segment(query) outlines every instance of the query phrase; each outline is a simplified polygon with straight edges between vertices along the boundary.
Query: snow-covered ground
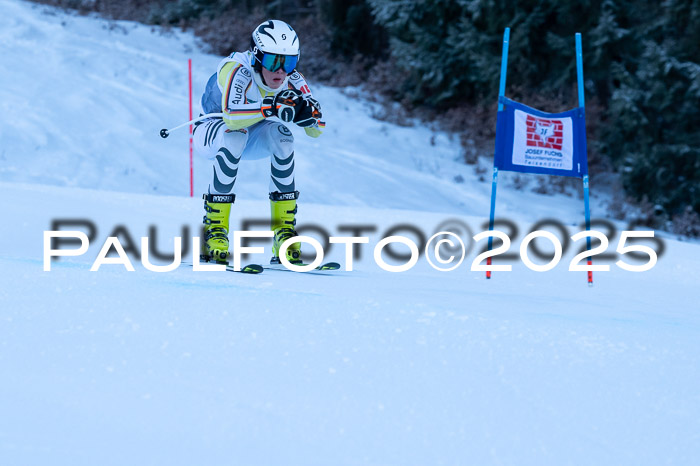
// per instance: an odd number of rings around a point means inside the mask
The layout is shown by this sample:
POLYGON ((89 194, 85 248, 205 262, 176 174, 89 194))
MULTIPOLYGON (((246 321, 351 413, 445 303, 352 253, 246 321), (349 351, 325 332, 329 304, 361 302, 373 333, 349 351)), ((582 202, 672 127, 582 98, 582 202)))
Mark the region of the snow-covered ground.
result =
MULTIPOLYGON (((106 238, 122 225, 135 244, 155 225, 158 251, 172 252, 172 237, 196 233, 203 212, 198 195, 206 189, 211 168, 206 160, 195 159, 195 199, 189 197, 188 134, 179 131, 163 141, 157 131, 187 118, 187 58, 193 58, 196 99, 219 58, 199 52, 191 35, 177 32, 165 35, 144 26, 76 16, 17 0, 0 0, 0 109, 0 191, 3 221, 0 230, 0 465, 168 465, 221 464, 278 465, 694 464, 700 454, 700 372, 699 245, 663 237, 665 249, 651 272, 625 272, 611 262, 611 271, 595 273, 595 287, 587 287, 584 273, 566 271, 575 249, 570 247, 556 269, 538 274, 514 259, 512 272, 495 273, 492 281, 469 269, 480 243, 456 271, 440 273, 422 259, 407 273, 389 273, 372 261, 372 247, 394 227, 410 223, 429 237, 444 222, 461 221, 478 234, 488 216, 490 185, 461 163, 457 141, 420 127, 400 127, 368 118, 368 105, 331 87, 314 87, 328 121, 327 133, 313 140, 296 130, 300 225, 319 225, 335 236, 352 235, 343 226, 374 225, 354 271, 323 276, 267 271, 260 276, 196 272, 184 267, 169 273, 148 272, 134 257, 135 272, 108 263, 97 272, 88 271, 106 238), (56 219, 88 219, 97 229, 87 254, 54 262, 50 272, 43 272, 43 234, 56 219)), ((499 185, 498 212, 521 227, 510 249, 515 252, 533 222, 556 217, 574 233, 582 218, 582 201, 575 196, 546 196, 512 190, 499 185)), ((268 216, 266 161, 242 164, 231 226, 268 216)), ((342 248, 334 246, 327 258, 345 262, 342 248)))

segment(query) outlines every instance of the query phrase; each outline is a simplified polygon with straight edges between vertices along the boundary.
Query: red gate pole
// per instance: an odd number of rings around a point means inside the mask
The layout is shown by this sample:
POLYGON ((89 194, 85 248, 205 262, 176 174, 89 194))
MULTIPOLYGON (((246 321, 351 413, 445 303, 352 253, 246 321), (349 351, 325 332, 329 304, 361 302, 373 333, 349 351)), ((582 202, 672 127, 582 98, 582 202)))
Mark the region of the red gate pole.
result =
MULTIPOLYGON (((189 125, 189 132, 190 136, 189 143, 189 156, 190 178, 190 197, 193 197, 193 125, 189 125)), ((188 67, 189 89, 189 120, 193 120, 192 103, 192 63, 191 59, 188 59, 188 67)))

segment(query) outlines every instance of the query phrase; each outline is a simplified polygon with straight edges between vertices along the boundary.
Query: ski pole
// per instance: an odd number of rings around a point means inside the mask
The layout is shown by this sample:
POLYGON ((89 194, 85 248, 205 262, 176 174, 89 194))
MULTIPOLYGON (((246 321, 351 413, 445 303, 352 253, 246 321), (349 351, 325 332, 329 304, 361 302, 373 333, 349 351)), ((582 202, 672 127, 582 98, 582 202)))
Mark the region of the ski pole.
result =
POLYGON ((163 138, 167 138, 170 132, 189 125, 196 122, 209 118, 216 117, 222 117, 225 115, 222 113, 210 113, 203 115, 199 116, 199 117, 174 127, 170 129, 164 129, 166 128, 160 130, 160 136, 163 138))

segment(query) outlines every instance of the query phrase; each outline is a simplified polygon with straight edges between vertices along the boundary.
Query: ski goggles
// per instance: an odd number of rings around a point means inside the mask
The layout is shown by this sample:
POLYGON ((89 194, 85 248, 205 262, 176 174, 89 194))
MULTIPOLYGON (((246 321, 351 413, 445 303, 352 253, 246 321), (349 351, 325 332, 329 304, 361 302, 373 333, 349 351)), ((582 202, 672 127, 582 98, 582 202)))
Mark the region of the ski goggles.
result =
POLYGON ((298 62, 298 55, 282 55, 278 54, 264 53, 261 62, 262 66, 272 72, 275 72, 281 68, 288 74, 292 73, 296 67, 298 62))

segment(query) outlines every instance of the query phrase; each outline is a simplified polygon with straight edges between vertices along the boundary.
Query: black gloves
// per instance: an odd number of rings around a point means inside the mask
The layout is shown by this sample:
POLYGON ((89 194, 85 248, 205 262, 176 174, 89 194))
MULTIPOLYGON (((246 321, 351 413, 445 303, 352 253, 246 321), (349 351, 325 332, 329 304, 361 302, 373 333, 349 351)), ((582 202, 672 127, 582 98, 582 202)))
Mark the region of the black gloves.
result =
POLYGON ((299 108, 296 112, 293 121, 296 124, 301 127, 307 127, 312 126, 318 123, 322 117, 320 103, 315 99, 309 98, 303 101, 304 105, 299 108))
POLYGON ((322 116, 319 102, 312 98, 304 99, 301 92, 295 89, 285 89, 274 96, 264 97, 261 111, 265 118, 276 116, 281 120, 285 122, 292 122, 301 127, 308 127, 318 123, 322 116))
POLYGON ((293 122, 297 111, 303 104, 304 100, 300 91, 293 89, 285 89, 274 96, 264 97, 261 110, 265 118, 276 116, 285 122, 293 122))

